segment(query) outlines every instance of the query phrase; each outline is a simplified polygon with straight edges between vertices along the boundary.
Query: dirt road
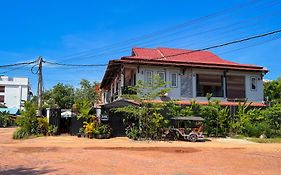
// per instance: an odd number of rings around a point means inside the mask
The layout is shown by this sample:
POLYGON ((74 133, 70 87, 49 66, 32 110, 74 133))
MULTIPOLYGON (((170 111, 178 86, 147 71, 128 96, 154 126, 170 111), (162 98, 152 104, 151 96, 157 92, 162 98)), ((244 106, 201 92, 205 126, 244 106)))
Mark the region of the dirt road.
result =
POLYGON ((254 143, 242 140, 230 139, 214 139, 211 141, 199 143, 181 142, 158 142, 132 141, 126 138, 115 138, 107 140, 101 140, 72 137, 73 136, 43 137, 24 140, 11 140, 13 128, 4 129, 0 128, 0 175, 22 175, 53 174, 60 175, 64 174, 83 175, 93 175, 106 174, 110 175, 119 174, 132 174, 191 175, 195 174, 198 175, 216 175, 225 174, 229 175, 246 174, 277 174, 281 175, 281 144, 262 144, 254 143))

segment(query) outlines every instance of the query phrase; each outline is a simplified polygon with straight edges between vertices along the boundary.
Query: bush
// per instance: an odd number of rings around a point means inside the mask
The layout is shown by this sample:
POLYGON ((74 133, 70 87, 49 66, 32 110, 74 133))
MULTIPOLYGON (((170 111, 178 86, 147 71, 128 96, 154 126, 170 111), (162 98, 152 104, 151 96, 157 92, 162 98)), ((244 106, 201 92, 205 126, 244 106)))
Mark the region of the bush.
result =
POLYGON ((39 117, 41 118, 37 118, 38 123, 37 132, 38 133, 45 135, 48 133, 49 125, 47 117, 39 117))
POLYGON ((13 139, 21 139, 28 138, 30 136, 30 132, 24 128, 17 128, 15 132, 13 134, 13 139))
POLYGON ((280 103, 278 104, 277 104, 271 107, 269 107, 263 111, 263 116, 264 114, 265 118, 267 118, 269 123, 272 128, 272 129, 276 129, 277 130, 281 128, 281 103, 280 103))
POLYGON ((244 131, 243 129, 243 133, 245 136, 254 137, 259 137, 264 134, 265 135, 268 137, 269 136, 271 131, 270 132, 270 128, 268 124, 269 123, 263 122, 262 123, 258 123, 254 124, 249 123, 245 124, 244 131))
POLYGON ((14 120, 11 119, 9 113, 5 112, 0 112, 0 127, 6 127, 14 125, 14 120))
POLYGON ((40 134, 38 131, 38 121, 36 117, 36 106, 30 102, 25 102, 25 108, 22 112, 22 115, 16 119, 16 122, 19 127, 20 127, 15 133, 15 137, 13 138, 19 138, 17 139, 24 138, 27 136, 40 134))
POLYGON ((112 130, 109 125, 101 124, 100 123, 94 132, 95 134, 100 135, 110 135, 112 131, 112 130))
POLYGON ((126 134, 128 138, 135 140, 136 140, 140 137, 139 128, 135 126, 133 127, 131 127, 126 130, 126 134))

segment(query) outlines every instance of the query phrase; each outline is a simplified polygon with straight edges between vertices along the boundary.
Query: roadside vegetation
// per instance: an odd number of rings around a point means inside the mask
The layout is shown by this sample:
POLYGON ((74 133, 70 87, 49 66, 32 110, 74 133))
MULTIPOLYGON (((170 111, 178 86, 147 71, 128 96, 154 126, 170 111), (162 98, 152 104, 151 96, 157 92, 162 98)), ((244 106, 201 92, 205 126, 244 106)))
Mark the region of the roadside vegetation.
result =
POLYGON ((36 117, 36 105, 30 102, 25 102, 24 109, 21 113, 21 116, 16 119, 16 123, 18 127, 16 131, 14 132, 13 137, 15 139, 22 139, 27 138, 31 136, 37 136, 52 135, 56 135, 57 133, 58 128, 53 126, 49 124, 46 117, 36 117))
MULTIPOLYGON (((273 99, 276 97, 281 98, 275 94, 270 97, 272 101, 271 104, 273 106, 264 109, 250 108, 251 103, 243 102, 240 103, 234 113, 230 113, 230 108, 221 106, 219 105, 219 101, 212 99, 212 94, 208 94, 206 98, 208 99, 208 105, 199 105, 196 101, 192 101, 190 106, 179 106, 176 101, 171 101, 160 103, 149 103, 148 101, 158 97, 162 97, 171 90, 165 87, 165 82, 156 76, 153 79, 154 85, 149 84, 140 80, 135 87, 130 87, 132 91, 139 92, 133 96, 127 95, 126 98, 130 98, 138 101, 142 104, 140 107, 136 106, 127 106, 113 110, 117 113, 121 113, 125 114, 126 133, 129 138, 136 139, 161 139, 163 132, 171 127, 169 118, 177 116, 202 116, 205 120, 205 135, 215 137, 220 137, 241 135, 247 137, 251 137, 256 138, 260 137, 265 138, 276 138, 281 137, 281 105, 278 100, 273 99)), ((280 78, 278 87, 280 88, 280 78)), ((264 91, 268 93, 268 89, 264 91)), ((268 87, 272 87, 267 84, 268 87)))
POLYGON ((111 134, 111 130, 112 131, 109 125, 102 124, 95 115, 91 114, 92 104, 88 99, 84 98, 77 101, 77 102, 75 105, 75 107, 77 111, 78 116, 77 117, 80 121, 80 119, 84 120, 83 125, 84 126, 79 129, 78 137, 98 138, 101 139, 106 138, 110 138, 111 134))
MULTIPOLYGON (((163 139, 163 135, 171 126, 170 119, 173 117, 200 116, 205 119, 205 128, 204 134, 213 137, 224 137, 229 136, 234 137, 241 136, 255 142, 279 142, 281 135, 281 79, 265 83, 265 96, 271 106, 263 109, 251 108, 251 103, 241 102, 232 114, 229 107, 220 106, 218 101, 212 98, 212 94, 207 94, 208 105, 199 105, 195 100, 191 101, 191 106, 181 106, 175 101, 168 100, 161 103, 151 103, 150 100, 154 100, 158 98, 166 98, 166 94, 170 91, 166 82, 156 75, 152 80, 153 84, 142 81, 138 81, 135 87, 129 87, 130 92, 138 92, 135 94, 125 95, 124 98, 132 99, 139 102, 141 106, 128 106, 112 110, 116 113, 122 113, 125 117, 124 122, 126 126, 126 135, 132 139, 152 139, 156 140, 163 139)), ((101 124, 91 110, 95 102, 99 100, 99 95, 97 89, 98 83, 91 83, 86 80, 82 80, 80 84, 80 88, 75 89, 69 85, 58 84, 44 94, 45 103, 45 107, 72 108, 78 114, 77 118, 84 121, 83 126, 79 129, 78 137, 101 138, 109 138, 112 132, 112 130, 109 125, 101 124)), ((21 117, 17 118, 16 123, 19 127, 14 134, 15 139, 26 138, 33 135, 37 136, 46 135, 56 135, 58 132, 58 128, 48 124, 47 119, 43 117, 36 117, 36 99, 25 103, 25 108, 21 113, 21 117)), ((9 122, 6 113, 0 113, 0 126, 3 125, 7 126, 9 122)))
MULTIPOLYGON (((75 108, 73 109, 79 108, 79 118, 85 118, 86 121, 90 120, 95 117, 89 114, 92 108, 93 104, 98 98, 98 93, 95 88, 98 84, 95 82, 91 83, 87 80, 82 79, 80 83, 80 88, 75 89, 71 86, 59 83, 49 90, 45 92, 43 96, 44 100, 44 107, 55 108, 59 108, 66 109, 75 108)), ((37 101, 36 95, 32 100, 25 103, 24 106, 24 110, 21 111, 21 115, 15 121, 18 127, 13 136, 14 139, 20 139, 27 138, 31 136, 35 136, 58 135, 58 127, 49 124, 46 117, 36 117, 37 101)), ((2 118, 6 119, 5 115, 0 115, 0 125, 2 122, 2 118)))
POLYGON ((0 127, 5 127, 14 126, 15 124, 14 118, 13 120, 8 112, 0 112, 0 127))

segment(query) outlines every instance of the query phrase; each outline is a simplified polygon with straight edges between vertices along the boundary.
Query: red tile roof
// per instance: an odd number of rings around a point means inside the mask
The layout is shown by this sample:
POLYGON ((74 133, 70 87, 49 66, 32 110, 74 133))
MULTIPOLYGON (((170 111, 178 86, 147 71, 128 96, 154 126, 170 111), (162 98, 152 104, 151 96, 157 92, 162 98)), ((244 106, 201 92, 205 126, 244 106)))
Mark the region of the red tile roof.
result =
POLYGON ((210 52, 206 51, 197 51, 180 49, 166 48, 133 48, 132 51, 132 56, 123 57, 122 59, 125 60, 130 60, 141 61, 139 60, 148 61, 154 61, 152 62, 159 61, 157 62, 183 63, 211 65, 226 66, 241 67, 257 69, 261 69, 261 71, 267 71, 267 70, 260 66, 245 64, 241 64, 221 59, 221 58, 214 54, 210 52))
POLYGON ((121 68, 120 66, 123 64, 129 64, 161 66, 186 67, 194 68, 213 69, 231 70, 244 71, 251 71, 267 73, 269 71, 261 66, 245 64, 241 64, 225 60, 210 52, 206 51, 197 51, 180 49, 166 48, 132 48, 132 55, 123 57, 120 59, 110 61, 103 79, 101 84, 101 88, 107 85, 121 68))

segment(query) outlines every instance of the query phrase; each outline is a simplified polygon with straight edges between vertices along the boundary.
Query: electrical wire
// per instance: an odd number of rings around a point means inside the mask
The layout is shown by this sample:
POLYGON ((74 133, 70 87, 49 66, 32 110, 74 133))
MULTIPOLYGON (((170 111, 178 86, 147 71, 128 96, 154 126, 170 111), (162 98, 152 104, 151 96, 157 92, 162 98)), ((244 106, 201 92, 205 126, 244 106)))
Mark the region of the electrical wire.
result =
MULTIPOLYGON (((164 41, 160 41, 158 40, 156 41, 150 40, 142 42, 139 42, 139 44, 148 44, 144 46, 141 47, 148 47, 152 45, 151 42, 155 42, 152 44, 157 45, 167 43, 174 41, 177 41, 182 40, 187 38, 191 38, 196 36, 205 35, 208 33, 221 30, 223 29, 230 28, 228 31, 222 31, 223 34, 232 32, 236 30, 240 30, 246 27, 250 27, 252 28, 255 24, 259 24, 261 19, 265 19, 265 18, 274 16, 275 17, 280 14, 280 10, 279 10, 269 13, 264 13, 266 14, 256 16, 242 21, 218 27, 217 27, 199 32, 197 32, 182 36, 180 36, 176 38, 164 41), (233 26, 234 28, 235 29, 231 29, 233 26)), ((126 52, 128 51, 127 47, 122 47, 122 48, 115 50, 109 49, 100 54, 88 54, 80 55, 79 58, 80 60, 90 58, 103 56, 108 55, 114 53, 121 53, 126 52)), ((77 57, 72 58, 66 59, 64 60, 67 61, 78 58, 77 57)), ((198 45, 198 41, 196 38, 196 42, 194 39, 193 41, 197 43, 198 45)), ((279 0, 278 3, 281 3, 279 0)))
POLYGON ((0 65, 0 68, 12 67, 17 66, 24 65, 28 65, 36 63, 38 61, 33 61, 29 62, 25 62, 10 64, 4 65, 0 65))
MULTIPOLYGON (((203 48, 190 51, 188 51, 180 53, 164 56, 159 57, 155 58, 151 58, 148 60, 154 60, 161 59, 165 58, 172 57, 176 56, 189 54, 197 52, 209 50, 213 49, 227 46, 231 45, 248 41, 253 40, 255 39, 264 37, 276 34, 281 32, 281 29, 279 29, 265 33, 259 34, 252 36, 227 42, 225 43, 215 45, 203 48)), ((63 66, 84 67, 92 67, 105 66, 108 64, 90 64, 86 65, 78 64, 69 64, 57 63, 46 61, 43 62, 46 63, 50 64, 63 66)))
POLYGON ((107 64, 70 64, 62 63, 58 63, 47 61, 43 61, 43 63, 45 63, 53 65, 63 66, 78 67, 98 67, 107 66, 107 64))
MULTIPOLYGON (((233 11, 238 10, 244 7, 246 7, 255 3, 260 2, 257 0, 252 0, 245 3, 239 4, 233 7, 230 7, 214 13, 201 17, 191 20, 175 26, 171 27, 158 31, 154 32, 138 37, 134 37, 134 38, 119 42, 113 44, 98 48, 86 50, 87 51, 82 51, 77 53, 65 56, 54 58, 55 59, 65 58, 69 57, 78 56, 78 54, 81 58, 81 54, 89 53, 90 51, 94 51, 100 49, 106 50, 107 51, 111 49, 116 48, 115 46, 119 47, 120 45, 123 46, 126 44, 141 40, 145 40, 149 38, 154 38, 167 33, 172 32, 179 29, 180 28, 185 27, 189 27, 190 29, 190 26, 197 23, 201 23, 212 18, 217 17, 221 15, 224 15, 233 11)), ((68 60, 64 60, 64 61, 68 61, 72 59, 66 59, 68 60)))

